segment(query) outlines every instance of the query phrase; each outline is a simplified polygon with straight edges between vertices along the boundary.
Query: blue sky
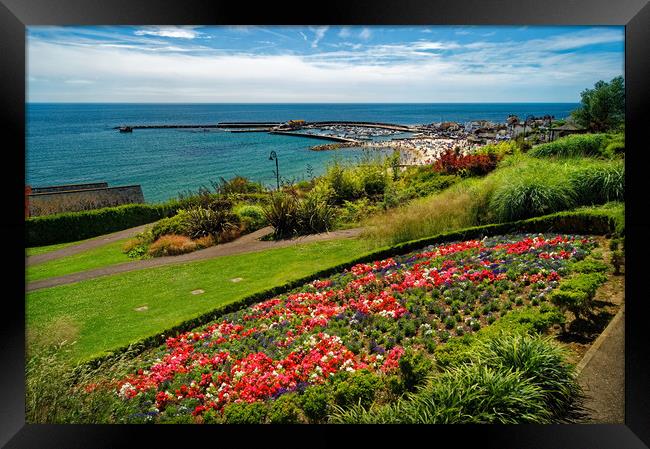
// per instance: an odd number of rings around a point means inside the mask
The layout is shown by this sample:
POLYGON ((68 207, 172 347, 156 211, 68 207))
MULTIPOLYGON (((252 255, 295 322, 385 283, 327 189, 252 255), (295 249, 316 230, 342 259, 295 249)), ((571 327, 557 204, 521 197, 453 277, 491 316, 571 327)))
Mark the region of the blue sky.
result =
POLYGON ((188 27, 158 26, 94 26, 90 27, 29 27, 27 35, 27 99, 31 102, 181 102, 186 103, 253 102, 577 102, 581 91, 602 79, 607 81, 624 73, 624 27, 452 26, 355 26, 351 27, 331 26, 196 26, 188 27))

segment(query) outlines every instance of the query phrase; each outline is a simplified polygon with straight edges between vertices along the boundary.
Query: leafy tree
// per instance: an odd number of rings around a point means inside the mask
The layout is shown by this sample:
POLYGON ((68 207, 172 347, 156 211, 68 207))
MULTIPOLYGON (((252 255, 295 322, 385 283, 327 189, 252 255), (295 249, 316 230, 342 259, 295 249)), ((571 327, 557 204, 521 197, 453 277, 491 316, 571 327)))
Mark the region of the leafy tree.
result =
POLYGON ((595 132, 602 132, 618 128, 624 124, 624 105, 625 99, 624 84, 624 80, 622 76, 618 76, 608 83, 601 80, 595 83, 594 88, 584 90, 581 94, 581 106, 572 112, 572 116, 577 123, 595 132))

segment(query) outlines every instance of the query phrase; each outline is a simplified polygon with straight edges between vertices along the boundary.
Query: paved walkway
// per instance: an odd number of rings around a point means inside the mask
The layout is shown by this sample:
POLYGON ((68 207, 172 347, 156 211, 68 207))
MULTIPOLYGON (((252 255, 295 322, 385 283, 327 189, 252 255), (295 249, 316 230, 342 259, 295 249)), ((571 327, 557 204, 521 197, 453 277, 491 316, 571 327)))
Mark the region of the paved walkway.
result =
POLYGON ((57 277, 47 278, 26 284, 26 290, 29 291, 77 282, 84 280, 154 267, 204 260, 230 255, 255 252, 307 243, 344 238, 350 238, 358 236, 361 232, 361 228, 341 230, 325 233, 303 236, 291 239, 276 241, 263 241, 258 239, 273 231, 271 227, 267 227, 241 237, 234 241, 186 254, 129 262, 57 277))
POLYGON ((590 410, 590 423, 607 424, 624 424, 625 378, 625 365, 624 361, 625 351, 624 339, 625 333, 625 312, 624 304, 620 310, 584 357, 582 362, 578 365, 578 369, 582 368, 578 378, 587 398, 584 405, 590 410))
POLYGON ((125 238, 132 237, 141 232, 148 226, 153 225, 151 223, 108 234, 101 236, 73 245, 57 250, 41 254, 31 256, 27 256, 27 264, 31 265, 45 262, 76 254, 85 251, 99 247, 125 238))

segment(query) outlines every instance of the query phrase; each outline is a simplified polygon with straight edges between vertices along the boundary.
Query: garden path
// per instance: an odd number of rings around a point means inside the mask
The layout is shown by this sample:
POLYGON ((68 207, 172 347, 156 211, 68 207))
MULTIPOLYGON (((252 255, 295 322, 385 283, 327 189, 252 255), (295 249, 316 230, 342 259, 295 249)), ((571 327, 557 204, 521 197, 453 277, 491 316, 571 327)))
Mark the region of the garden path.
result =
POLYGON ((109 244, 118 240, 134 236, 138 233, 142 232, 146 227, 152 225, 150 223, 97 237, 84 241, 80 243, 57 250, 41 254, 26 257, 28 266, 49 261, 76 254, 85 251, 109 244))
POLYGON ((594 344, 594 349, 585 355, 586 363, 580 372, 578 379, 586 395, 585 405, 590 411, 589 422, 601 424, 624 424, 625 374, 625 317, 624 304, 618 313, 594 344))
POLYGON ((347 229, 298 237, 291 239, 276 241, 264 241, 259 239, 273 231, 271 227, 266 227, 241 237, 233 241, 183 255, 162 257, 144 260, 139 260, 61 276, 48 278, 26 284, 26 290, 29 291, 77 282, 89 279, 148 268, 196 261, 231 255, 254 252, 306 243, 344 238, 352 238, 361 234, 362 228, 347 229))

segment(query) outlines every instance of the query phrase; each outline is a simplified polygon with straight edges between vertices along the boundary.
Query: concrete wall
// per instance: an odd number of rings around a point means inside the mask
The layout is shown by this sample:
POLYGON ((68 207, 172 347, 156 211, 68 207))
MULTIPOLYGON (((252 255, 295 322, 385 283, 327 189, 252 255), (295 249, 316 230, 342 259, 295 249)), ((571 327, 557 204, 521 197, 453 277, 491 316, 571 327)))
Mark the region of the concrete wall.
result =
POLYGON ((108 182, 100 182, 98 183, 77 184, 65 185, 61 185, 46 187, 35 187, 31 188, 31 193, 34 194, 47 193, 67 191, 73 191, 91 189, 108 188, 108 182))
POLYGON ((135 203, 144 203, 144 196, 140 185, 133 185, 131 186, 125 186, 102 188, 57 191, 46 193, 32 193, 28 195, 28 204, 30 216, 36 216, 52 214, 63 212, 70 212, 135 203))

